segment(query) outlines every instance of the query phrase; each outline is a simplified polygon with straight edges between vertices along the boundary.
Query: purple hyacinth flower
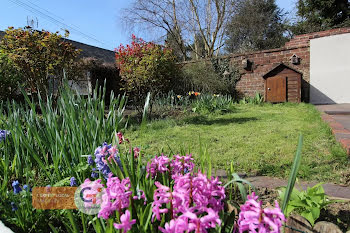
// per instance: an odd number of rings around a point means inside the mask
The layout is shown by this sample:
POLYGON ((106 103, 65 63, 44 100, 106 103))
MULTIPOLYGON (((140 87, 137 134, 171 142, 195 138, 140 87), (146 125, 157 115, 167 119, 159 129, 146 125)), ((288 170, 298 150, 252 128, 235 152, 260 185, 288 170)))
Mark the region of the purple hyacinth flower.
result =
POLYGON ((18 209, 17 205, 13 202, 9 203, 11 204, 12 210, 13 211, 19 210, 18 209))
POLYGON ((94 164, 94 160, 91 155, 89 155, 87 161, 87 162, 89 165, 93 165, 94 164))
POLYGON ((70 186, 77 186, 76 178, 75 177, 71 177, 70 180, 70 186))
POLYGON ((93 168, 92 170, 91 177, 94 178, 98 178, 99 176, 100 175, 96 172, 96 168, 93 168))
POLYGON ((102 174, 103 174, 106 179, 107 179, 109 175, 111 172, 111 171, 107 164, 103 164, 105 165, 100 169, 102 170, 100 170, 102 174))
POLYGON ((14 190, 14 193, 17 194, 22 191, 22 190, 18 181, 18 180, 14 181, 13 180, 12 186, 14 190))

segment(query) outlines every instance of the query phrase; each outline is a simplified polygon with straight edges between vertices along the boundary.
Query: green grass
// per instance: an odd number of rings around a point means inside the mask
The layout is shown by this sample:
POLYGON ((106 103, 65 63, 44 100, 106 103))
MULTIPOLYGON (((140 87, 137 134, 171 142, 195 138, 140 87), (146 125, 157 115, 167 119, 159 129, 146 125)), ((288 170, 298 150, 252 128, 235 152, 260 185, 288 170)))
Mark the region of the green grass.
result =
POLYGON ((234 112, 223 115, 191 115, 181 119, 169 119, 154 121, 149 123, 145 132, 140 132, 137 127, 132 127, 127 130, 126 135, 134 145, 140 145, 146 155, 163 153, 178 153, 180 149, 190 150, 195 156, 199 154, 200 142, 207 146, 208 152, 212 159, 214 167, 223 169, 233 161, 236 170, 250 174, 265 175, 287 178, 289 174, 297 146, 299 133, 303 133, 304 141, 302 153, 302 159, 298 177, 307 180, 328 181, 341 183, 341 174, 347 170, 349 165, 348 158, 344 150, 335 140, 328 125, 321 120, 320 114, 311 104, 287 104, 265 105, 236 105, 234 112))

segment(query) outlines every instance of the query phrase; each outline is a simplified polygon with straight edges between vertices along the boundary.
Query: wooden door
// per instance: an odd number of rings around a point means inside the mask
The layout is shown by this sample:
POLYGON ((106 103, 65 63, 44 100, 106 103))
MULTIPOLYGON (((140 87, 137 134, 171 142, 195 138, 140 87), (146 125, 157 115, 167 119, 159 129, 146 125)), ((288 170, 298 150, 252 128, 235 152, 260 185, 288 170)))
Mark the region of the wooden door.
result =
POLYGON ((275 77, 270 77, 266 79, 266 101, 271 102, 286 102, 287 98, 287 92, 286 77, 284 76, 273 76, 275 77))

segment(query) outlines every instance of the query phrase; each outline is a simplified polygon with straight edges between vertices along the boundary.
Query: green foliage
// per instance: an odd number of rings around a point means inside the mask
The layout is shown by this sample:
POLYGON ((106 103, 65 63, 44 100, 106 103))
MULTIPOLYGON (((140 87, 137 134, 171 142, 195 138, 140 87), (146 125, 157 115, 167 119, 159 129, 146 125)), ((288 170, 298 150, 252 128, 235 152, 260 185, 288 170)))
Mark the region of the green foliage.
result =
POLYGON ((0 100, 12 99, 13 98, 17 95, 18 87, 18 83, 22 82, 22 77, 18 70, 14 65, 10 58, 6 54, 1 52, 1 49, 0 52, 0 100))
POLYGON ((166 94, 159 93, 153 97, 151 109, 152 111, 152 119, 159 118, 164 118, 179 115, 186 112, 188 107, 192 104, 191 96, 187 95, 178 95, 173 91, 171 91, 166 94))
POLYGON ((32 197, 31 192, 23 190, 19 193, 15 194, 6 190, 7 197, 6 198, 7 202, 3 202, 0 210, 1 214, 8 217, 2 219, 6 225, 10 225, 16 227, 13 229, 16 232, 28 232, 36 229, 35 233, 36 232, 45 232, 39 229, 45 228, 44 218, 45 220, 50 216, 45 216, 45 212, 43 210, 39 210, 35 211, 32 206, 32 197))
MULTIPOLYGON (((61 35, 43 30, 39 31, 28 28, 24 29, 20 28, 16 29, 9 27, 6 31, 5 35, 2 39, 0 46, 2 52, 7 54, 14 64, 23 75, 26 86, 30 92, 35 93, 39 89, 39 93, 46 94, 51 77, 54 76, 62 84, 63 72, 64 69, 71 77, 74 77, 80 73, 76 62, 80 51, 73 47, 71 43, 64 41, 61 35)), ((69 36, 68 31, 65 36, 69 36)))
MULTIPOLYGON (((104 96, 105 90, 101 91, 95 89, 92 97, 82 98, 67 87, 64 87, 55 104, 50 96, 44 99, 39 94, 38 103, 31 99, 24 93, 26 103, 7 102, 0 106, 0 129, 5 129, 11 132, 10 136, 0 143, 0 217, 3 222, 19 225, 21 229, 15 232, 28 232, 28 229, 33 229, 32 232, 49 232, 48 225, 58 228, 60 232, 69 232, 65 227, 70 224, 71 219, 79 223, 82 213, 66 211, 42 211, 33 209, 30 201, 26 204, 25 200, 17 196, 15 200, 8 192, 13 180, 18 179, 20 184, 27 184, 31 187, 39 186, 67 184, 68 179, 73 176, 81 183, 91 174, 91 169, 86 168, 86 158, 80 155, 93 154, 97 146, 106 141, 112 141, 115 131, 122 129, 123 121, 123 113, 126 100, 125 96, 120 96, 116 98, 111 94, 111 101, 107 111, 104 96), (19 208, 17 211, 11 211, 10 202, 15 201, 19 208), (17 218, 19 222, 14 222, 13 218, 17 218), (41 228, 43 224, 48 228, 41 228), (27 204, 31 207, 27 209, 27 204)), ((87 220, 82 223, 78 224, 78 227, 91 227, 88 221, 92 220, 92 216, 87 216, 87 220)))
POLYGON ((298 0, 296 5, 297 7, 297 15, 299 18, 295 24, 291 26, 291 31, 295 34, 301 34, 325 30, 336 27, 345 27, 350 26, 350 4, 348 0, 298 0))
POLYGON ((250 182, 246 180, 241 178, 238 174, 234 172, 233 166, 233 162, 231 162, 230 167, 226 169, 226 174, 228 177, 229 182, 226 183, 224 187, 225 187, 229 194, 229 200, 233 201, 233 198, 237 192, 237 188, 238 189, 242 203, 245 203, 247 200, 247 194, 251 194, 251 189, 257 193, 257 191, 254 187, 250 182), (249 193, 246 187, 247 185, 249 189, 249 193))
POLYGON ((283 200, 282 205, 282 212, 286 213, 287 211, 287 206, 291 197, 292 191, 294 188, 295 183, 298 172, 300 166, 301 160, 301 153, 303 141, 303 137, 304 136, 300 135, 297 149, 292 166, 291 172, 289 177, 288 182, 283 200))
MULTIPOLYGON (((325 193, 321 183, 320 183, 310 188, 309 186, 306 191, 300 191, 294 188, 290 195, 290 200, 287 205, 285 211, 285 215, 288 216, 294 211, 307 219, 313 227, 315 221, 320 217, 320 211, 325 208, 329 204, 335 202, 330 200, 325 193)), ((280 198, 284 200, 285 198, 286 188, 283 188, 280 192, 280 198)))
POLYGON ((171 90, 172 79, 176 78, 177 72, 176 60, 172 50, 150 42, 146 42, 133 36, 133 40, 132 44, 125 47, 121 44, 116 51, 116 59, 122 78, 123 84, 123 88, 127 93, 131 101, 131 103, 137 107, 140 112, 141 110, 148 91, 153 94, 160 93, 165 93, 171 90))
POLYGON ((286 38, 284 37, 285 27, 284 13, 276 4, 275 0, 241 0, 236 3, 236 12, 232 16, 226 28, 226 34, 227 38, 225 42, 225 47, 228 52, 242 52, 267 49, 281 47, 286 42, 286 38))
POLYGON ((239 104, 251 104, 262 105, 260 104, 264 103, 264 97, 259 93, 255 93, 257 94, 253 97, 243 97, 239 102, 239 104))
POLYGON ((226 96, 215 95, 205 94, 201 94, 199 98, 193 102, 192 106, 192 110, 193 112, 197 112, 203 114, 221 113, 233 111, 234 107, 234 99, 230 96, 226 95, 226 96))
POLYGON ((226 95, 224 94, 235 95, 235 86, 240 77, 238 70, 233 66, 229 66, 229 59, 212 59, 210 62, 206 61, 201 61, 190 63, 184 64, 182 71, 182 78, 184 83, 177 89, 182 88, 179 90, 174 89, 178 93, 185 93, 194 90, 199 91, 203 93, 220 94, 226 95))
POLYGON ((153 99, 153 105, 166 108, 169 107, 169 108, 184 107, 189 106, 191 102, 190 98, 191 96, 186 94, 184 95, 177 95, 173 90, 165 94, 160 94, 156 95, 153 99))

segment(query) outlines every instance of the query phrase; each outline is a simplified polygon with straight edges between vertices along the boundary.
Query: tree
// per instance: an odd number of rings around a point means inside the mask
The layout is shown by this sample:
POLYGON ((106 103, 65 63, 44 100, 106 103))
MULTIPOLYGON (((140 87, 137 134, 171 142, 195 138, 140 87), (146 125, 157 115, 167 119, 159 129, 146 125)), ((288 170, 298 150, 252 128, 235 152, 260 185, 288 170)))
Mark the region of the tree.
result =
POLYGON ((350 26, 350 2, 347 0, 298 0, 297 5, 297 22, 291 26, 291 31, 295 34, 301 34, 324 30, 336 27, 350 26))
POLYGON ((280 47, 285 43, 286 39, 283 35, 285 31, 284 20, 284 12, 276 5, 275 0, 242 0, 237 3, 235 12, 230 20, 226 29, 226 44, 225 49, 229 52, 242 52, 267 49, 280 47))
POLYGON ((219 51, 223 44, 224 29, 233 6, 233 0, 182 0, 135 0, 131 7, 124 10, 123 17, 129 27, 131 25, 149 31, 153 29, 157 30, 161 37, 165 35, 178 45, 174 49, 181 52, 183 61, 187 58, 187 48, 190 48, 192 52, 197 53, 194 41, 196 35, 200 35, 200 40, 204 42, 205 46, 205 57, 212 57, 219 51))
MULTIPOLYGON (((5 31, 7 32, 1 42, 0 47, 3 53, 7 54, 24 77, 26 86, 30 92, 35 93, 37 89, 41 94, 47 94, 47 91, 50 80, 53 76, 58 79, 63 77, 62 73, 64 69, 68 73, 70 78, 74 79, 75 75, 77 60, 80 50, 78 50, 70 43, 63 40, 61 35, 43 30, 39 31, 28 28, 23 29, 21 28, 15 29, 11 27, 5 31)), ((65 37, 68 37, 69 33, 67 31, 65 37)))
POLYGON ((183 41, 181 41, 179 44, 178 40, 182 40, 182 38, 180 33, 178 29, 174 28, 176 29, 173 29, 173 33, 167 32, 166 36, 165 45, 166 47, 171 48, 178 61, 182 61, 187 60, 188 56, 187 55, 187 51, 188 49, 181 46, 185 46, 183 41))

